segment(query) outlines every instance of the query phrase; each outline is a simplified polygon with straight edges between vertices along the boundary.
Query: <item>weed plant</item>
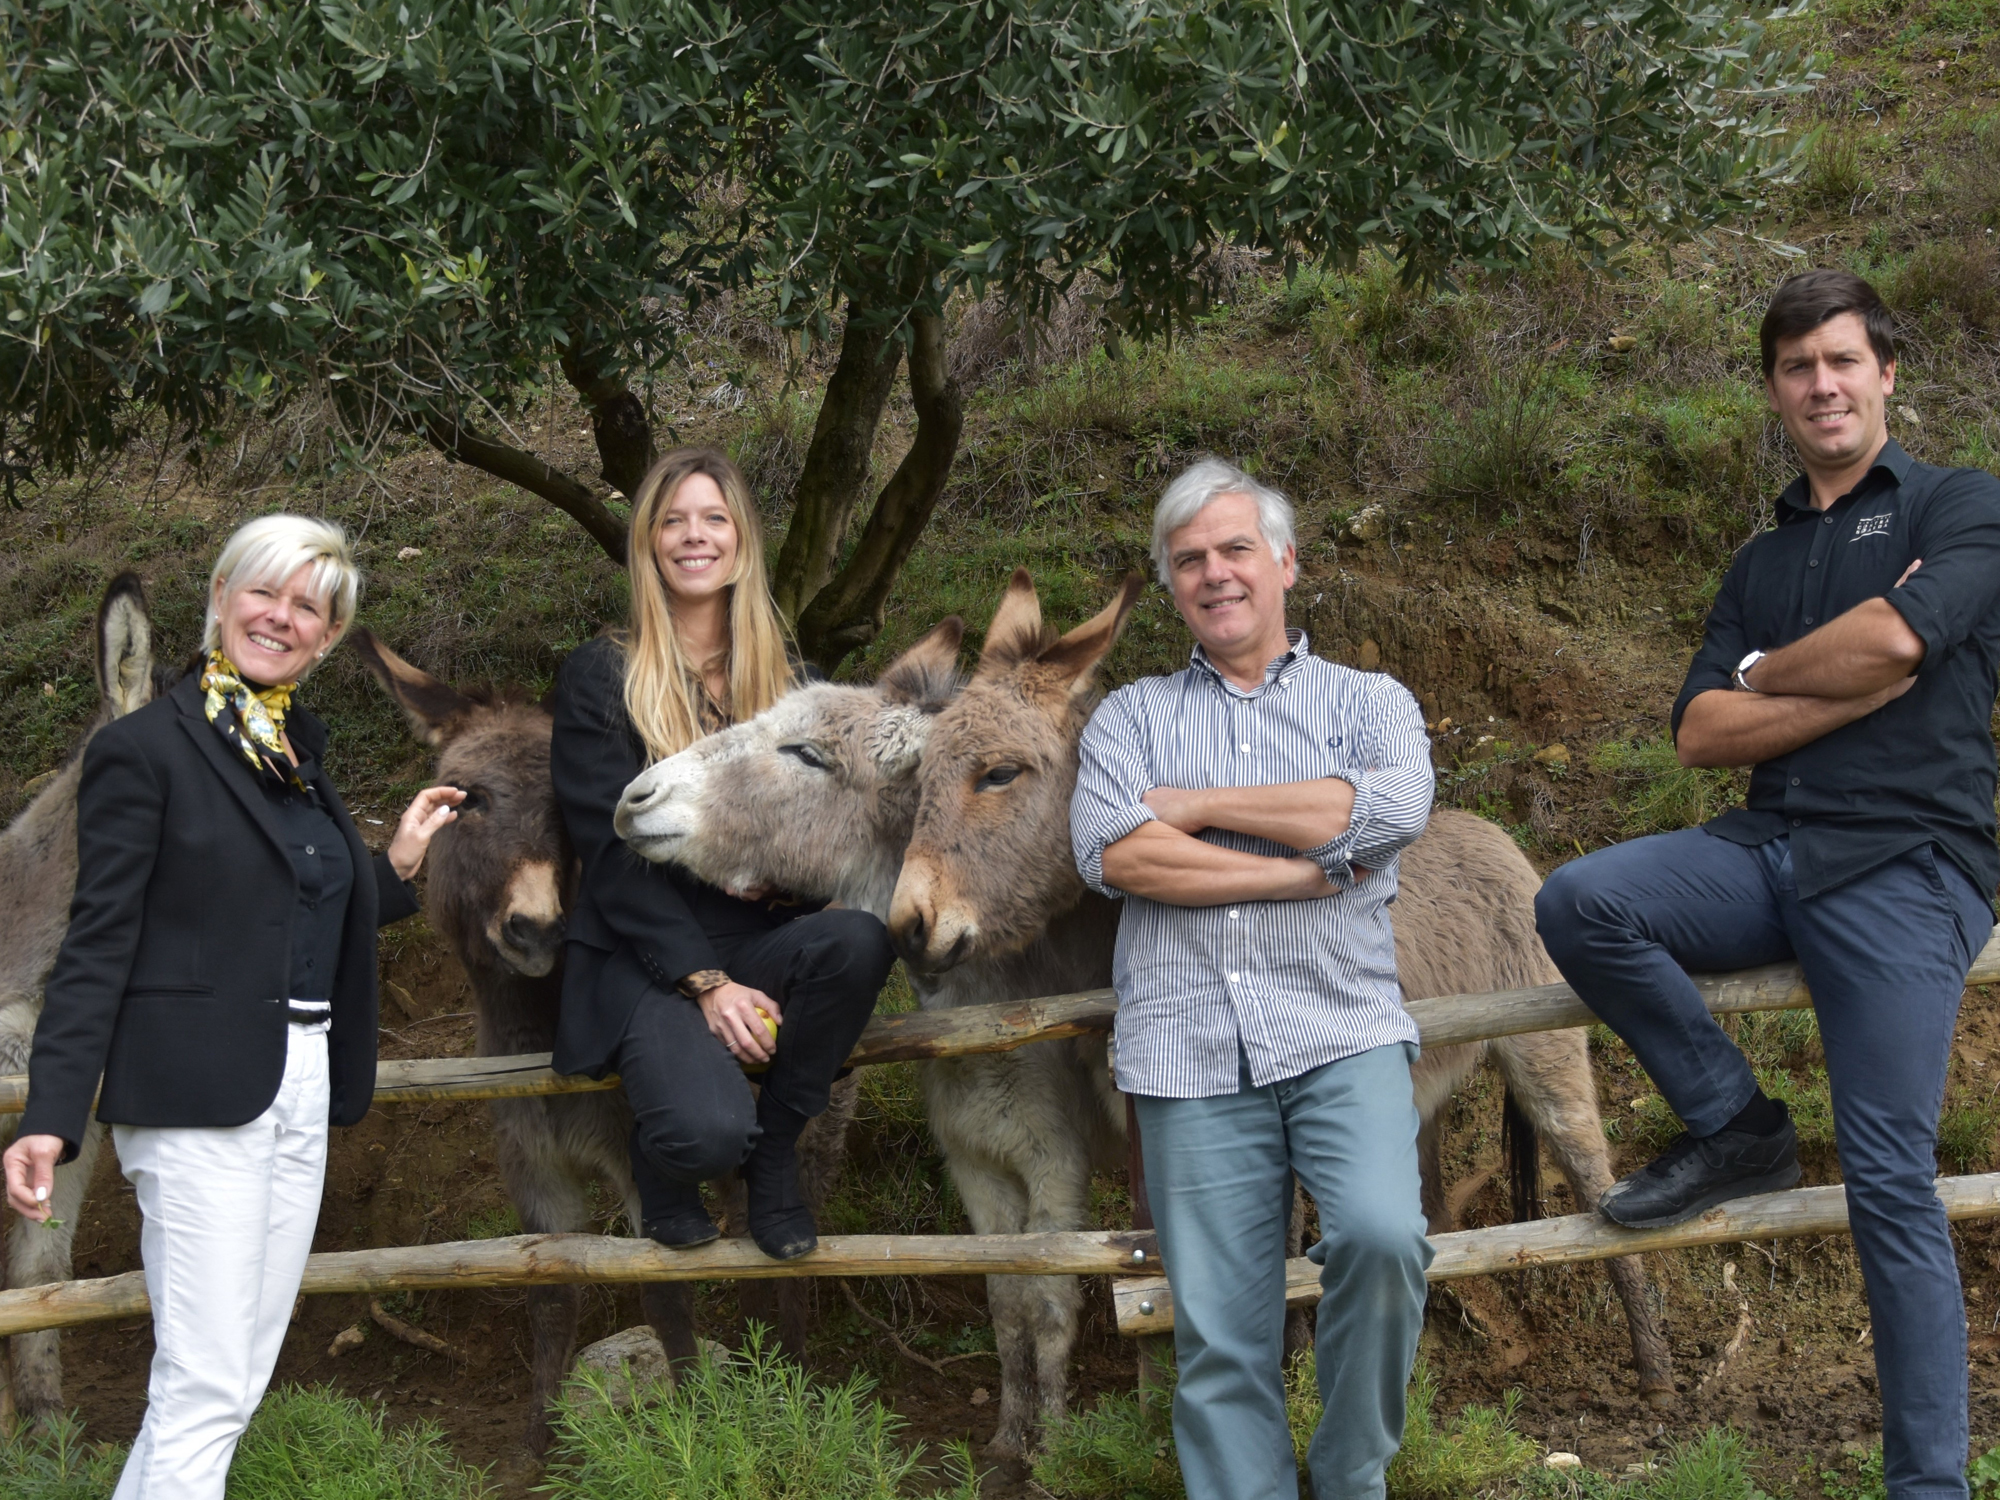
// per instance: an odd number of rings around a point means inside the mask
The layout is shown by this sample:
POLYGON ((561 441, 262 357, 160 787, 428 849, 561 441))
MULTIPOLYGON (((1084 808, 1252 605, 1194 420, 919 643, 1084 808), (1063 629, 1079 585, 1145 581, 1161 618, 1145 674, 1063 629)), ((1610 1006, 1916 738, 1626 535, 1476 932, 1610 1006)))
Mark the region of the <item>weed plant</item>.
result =
POLYGON ((1550 1470, 1541 1467, 1528 1472, 1515 1492, 1526 1500, 1773 1500, 1752 1475, 1753 1454, 1740 1434, 1713 1427, 1701 1435, 1669 1449, 1650 1471, 1625 1479, 1584 1469, 1550 1470))
POLYGON ((748 1348, 725 1364, 704 1360, 672 1388, 655 1387, 627 1409, 613 1408, 601 1378, 581 1374, 558 1409, 554 1452, 543 1492, 560 1500, 917 1500, 978 1500, 978 1481, 968 1450, 960 1443, 947 1452, 943 1489, 923 1463, 923 1446, 905 1448, 898 1439, 904 1423, 872 1397, 873 1382, 859 1374, 837 1385, 818 1382, 754 1334, 748 1348))
MULTIPOLYGON (((1185 1493, 1176 1459, 1171 1423, 1171 1381, 1166 1389, 1154 1391, 1145 1402, 1130 1393, 1112 1393, 1054 1427, 1034 1468, 1035 1481, 1059 1500, 1180 1500, 1185 1493)), ((1403 1445, 1386 1475, 1390 1500, 1462 1500, 1522 1473, 1535 1459, 1538 1447, 1513 1428, 1518 1393, 1510 1392, 1499 1408, 1471 1404, 1448 1418, 1436 1413, 1437 1381, 1421 1359, 1412 1375, 1403 1445)), ((1303 1487, 1307 1451, 1322 1414, 1311 1352, 1296 1357, 1285 1372, 1287 1417, 1303 1487)))
MULTIPOLYGON (((283 1387, 266 1396, 236 1452, 227 1484, 227 1500, 484 1500, 493 1494, 483 1471, 457 1461, 435 1423, 386 1428, 381 1411, 326 1387, 283 1387)), ((26 1425, 12 1436, 0 1435, 0 1495, 7 1500, 108 1500, 127 1456, 123 1446, 87 1443, 79 1420, 66 1416, 47 1424, 26 1425)))

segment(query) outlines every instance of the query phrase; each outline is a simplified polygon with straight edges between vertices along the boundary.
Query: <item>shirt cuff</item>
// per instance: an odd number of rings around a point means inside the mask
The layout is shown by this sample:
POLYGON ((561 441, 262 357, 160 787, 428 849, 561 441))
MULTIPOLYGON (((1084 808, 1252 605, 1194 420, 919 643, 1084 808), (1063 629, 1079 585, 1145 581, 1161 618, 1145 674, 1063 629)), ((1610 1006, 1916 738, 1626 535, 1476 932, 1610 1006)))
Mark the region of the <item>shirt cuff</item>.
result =
POLYGON ((1356 877, 1351 862, 1351 854, 1362 832, 1375 815, 1378 798, 1376 787, 1377 776, 1365 771, 1339 770, 1327 773, 1326 779, 1346 780, 1354 788, 1355 796, 1347 827, 1333 839, 1321 845, 1301 851, 1304 856, 1319 864, 1329 881, 1337 885, 1352 885, 1356 877))
POLYGON ((1125 892, 1104 882, 1103 857, 1107 849, 1149 822, 1158 820, 1152 810, 1139 802, 1107 809, 1092 822, 1088 850, 1078 867, 1080 876, 1090 888, 1112 899, 1124 899, 1125 892))
POLYGON ((1945 658, 1943 633, 1934 615, 1923 607, 1920 595, 1898 587, 1882 596, 1904 619, 1926 648, 1924 658, 1912 675, 1922 675, 1945 658))

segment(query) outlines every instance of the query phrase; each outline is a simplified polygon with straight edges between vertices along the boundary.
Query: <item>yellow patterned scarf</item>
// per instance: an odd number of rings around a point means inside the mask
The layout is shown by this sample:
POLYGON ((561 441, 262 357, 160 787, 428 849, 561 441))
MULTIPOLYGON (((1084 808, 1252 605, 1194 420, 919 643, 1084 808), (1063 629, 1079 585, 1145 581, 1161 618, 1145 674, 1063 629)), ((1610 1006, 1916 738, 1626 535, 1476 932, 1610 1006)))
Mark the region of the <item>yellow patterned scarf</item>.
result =
POLYGON ((235 665, 218 649, 210 652, 201 680, 206 718, 226 742, 238 750, 257 773, 271 775, 301 791, 307 790, 285 751, 282 735, 294 684, 259 689, 244 680, 235 665))

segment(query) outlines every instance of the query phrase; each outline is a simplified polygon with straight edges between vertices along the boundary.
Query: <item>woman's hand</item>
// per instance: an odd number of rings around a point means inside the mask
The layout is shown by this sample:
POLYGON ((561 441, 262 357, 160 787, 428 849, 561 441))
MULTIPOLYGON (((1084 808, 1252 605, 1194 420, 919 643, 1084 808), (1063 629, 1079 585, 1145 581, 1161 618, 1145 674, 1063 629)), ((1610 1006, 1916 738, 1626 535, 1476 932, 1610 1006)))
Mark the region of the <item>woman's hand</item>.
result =
POLYGON ((767 1063, 775 1056, 776 1036, 771 1027, 782 1022, 778 1003, 762 992, 730 981, 705 992, 697 1000, 709 1029, 739 1062, 767 1063), (760 1009, 768 1015, 768 1021, 757 1013, 760 1009))
POLYGON ((39 1222, 49 1219, 54 1170, 64 1147, 62 1137, 40 1134, 18 1137, 3 1155, 7 1201, 22 1217, 39 1222))
POLYGON ((467 795, 461 788, 440 784, 419 792, 402 814, 396 832, 387 850, 388 858, 398 877, 406 881, 414 876, 421 864, 431 839, 438 830, 456 818, 456 807, 467 795))

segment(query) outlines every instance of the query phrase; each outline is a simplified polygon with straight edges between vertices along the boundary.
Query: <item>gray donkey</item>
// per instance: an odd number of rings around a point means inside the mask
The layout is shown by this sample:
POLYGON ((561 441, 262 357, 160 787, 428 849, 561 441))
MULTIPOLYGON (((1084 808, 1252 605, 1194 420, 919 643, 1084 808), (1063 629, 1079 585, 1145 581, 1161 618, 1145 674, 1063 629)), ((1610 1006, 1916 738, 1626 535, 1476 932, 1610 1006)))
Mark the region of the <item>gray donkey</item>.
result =
MULTIPOLYGON (((102 726, 150 701, 155 691, 150 621, 138 575, 126 572, 111 581, 96 618, 96 674, 101 706, 77 751, 0 835, 0 1073, 24 1073, 43 999, 43 986, 66 932, 77 871, 76 817, 83 744, 102 726)), ((32 1224, 0 1207, 6 1242, 5 1276, 0 1286, 22 1288, 70 1279, 74 1230, 106 1128, 94 1120, 88 1125, 76 1159, 55 1172, 50 1227, 32 1224)), ((15 1335, 11 1341, 12 1380, 0 1358, 0 1416, 11 1403, 23 1415, 39 1421, 62 1412, 59 1334, 53 1330, 15 1335)), ((19 1117, 0 1117, 0 1148, 12 1140, 19 1117)))
MULTIPOLYGON (((926 1009, 1108 985, 1117 907, 1082 890, 1068 859, 1066 806, 1075 768, 1075 738, 1091 703, 1087 679, 1121 627, 1130 595, 1061 642, 1043 641, 1032 588, 1021 574, 996 619, 974 684, 930 724, 918 766, 907 770, 908 746, 889 762, 866 753, 883 700, 855 687, 802 689, 759 717, 655 767, 632 784, 620 813, 620 832, 647 858, 672 858, 707 878, 773 884, 883 912, 881 889, 900 875, 911 886, 905 854, 920 853, 919 880, 973 868, 981 895, 1009 893, 973 914, 951 902, 951 965, 913 966, 913 981, 926 1009), (936 808, 952 788, 981 799, 1026 777, 1035 802, 1015 802, 993 822, 942 828, 936 808), (1040 646, 1065 646, 1027 672, 1015 645, 1030 629, 1040 646), (910 777, 921 794, 912 820, 910 777)), ((1080 1227, 1085 1222, 1090 1174, 1124 1162, 1124 1108, 1109 1078, 1103 1037, 1084 1037, 924 1065, 929 1117, 976 1230, 985 1233, 1080 1227)), ((1404 988, 1411 997, 1505 988, 1553 977, 1532 930, 1533 872, 1503 833, 1464 814, 1443 813, 1404 858, 1397 930, 1404 988)), ((1061 1413, 1082 1294, 1075 1278, 989 1277, 989 1296, 1004 1372, 995 1457, 1022 1453, 1035 1421, 1061 1413)), ((1610 1182, 1582 1033, 1560 1033, 1493 1044, 1496 1060, 1586 1202, 1610 1182)), ((1434 1231, 1448 1226, 1437 1179, 1437 1115, 1488 1048, 1435 1049, 1418 1068, 1418 1103, 1428 1125, 1426 1203, 1434 1231)), ((1671 1392, 1670 1362, 1635 1259, 1612 1267, 1629 1320, 1644 1393, 1671 1392)), ((912 650, 942 651, 937 633, 912 650)))
MULTIPOLYGON (((433 839, 426 892, 426 914, 457 955, 474 989, 476 1044, 483 1057, 550 1051, 556 1028, 567 898, 574 880, 573 859, 550 781, 549 755, 552 721, 546 709, 517 693, 461 692, 404 661, 363 628, 356 647, 407 717, 417 737, 437 751, 437 777, 467 790, 457 820, 433 839)), ((634 1226, 640 1221, 627 1150, 632 1118, 622 1091, 492 1101, 489 1105, 501 1175, 525 1230, 538 1233, 586 1231, 593 1220, 587 1193, 593 1183, 607 1184, 634 1226)), ((547 1409, 571 1368, 582 1294, 577 1287, 535 1287, 527 1292, 532 1343, 532 1409, 526 1444, 540 1458, 551 1438, 547 1409)), ((838 1172, 855 1095, 852 1080, 836 1087, 834 1105, 801 1139, 801 1180, 816 1202, 838 1172)), ((692 1282, 644 1285, 641 1302, 670 1359, 683 1367, 697 1351, 692 1282)), ((773 1325, 786 1351, 803 1351, 808 1304, 805 1284, 744 1282, 738 1296, 745 1315, 773 1325)), ((742 1233, 742 1187, 731 1181, 724 1191, 732 1232, 742 1233)))

